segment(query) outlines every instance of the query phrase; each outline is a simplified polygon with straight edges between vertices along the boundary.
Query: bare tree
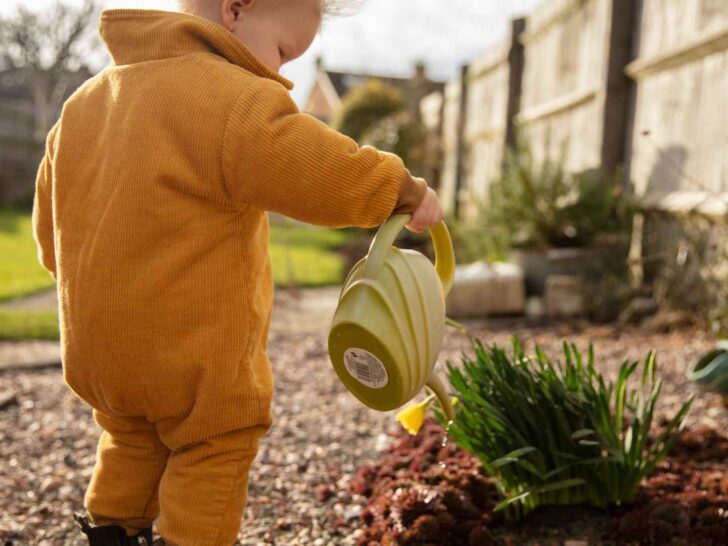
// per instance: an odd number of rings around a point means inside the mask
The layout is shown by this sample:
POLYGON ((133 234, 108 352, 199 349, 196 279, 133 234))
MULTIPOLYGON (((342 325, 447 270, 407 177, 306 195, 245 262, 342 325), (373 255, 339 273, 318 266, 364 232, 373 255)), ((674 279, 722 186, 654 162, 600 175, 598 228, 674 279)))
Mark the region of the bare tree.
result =
POLYGON ((99 45, 95 30, 97 20, 98 8, 96 0, 84 0, 80 6, 74 6, 56 0, 55 4, 43 11, 33 11, 20 3, 14 14, 0 18, 0 76, 6 75, 14 85, 26 87, 32 95, 34 106, 36 136, 42 139, 49 130, 62 104, 70 91, 81 83, 90 74, 89 63, 99 45))

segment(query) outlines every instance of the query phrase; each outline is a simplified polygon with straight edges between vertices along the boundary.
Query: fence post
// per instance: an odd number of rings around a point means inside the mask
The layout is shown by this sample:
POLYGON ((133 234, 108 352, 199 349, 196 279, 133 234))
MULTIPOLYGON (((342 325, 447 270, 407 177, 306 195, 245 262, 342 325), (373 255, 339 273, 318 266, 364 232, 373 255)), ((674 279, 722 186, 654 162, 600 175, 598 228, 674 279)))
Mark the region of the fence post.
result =
POLYGON ((433 163, 432 175, 433 179, 431 184, 436 191, 440 190, 443 170, 443 166, 445 158, 444 135, 444 123, 446 107, 446 95, 445 90, 446 84, 443 84, 440 92, 442 97, 440 106, 437 126, 435 130, 436 141, 437 143, 436 159, 433 163))
POLYGON ((459 219, 461 193, 464 180, 464 172, 466 148, 465 137, 466 122, 467 118, 468 80, 468 73, 469 65, 465 64, 461 68, 460 83, 461 87, 459 113, 457 127, 457 141, 456 150, 457 156, 455 178, 454 198, 453 211, 455 217, 459 219))
POLYGON ((612 0, 612 9, 606 80, 605 84, 606 90, 600 158, 601 168, 608 173, 614 173, 624 163, 626 151, 625 143, 628 139, 630 97, 632 82, 625 73, 625 68, 632 59, 633 53, 632 43, 634 35, 636 0, 612 0))
POLYGON ((522 80, 525 60, 524 53, 524 47, 521 41, 521 36, 525 29, 526 25, 526 18, 517 18, 512 20, 511 39, 511 44, 508 57, 509 73, 508 89, 506 130, 505 134, 504 161, 508 151, 515 148, 517 140, 515 120, 520 111, 520 104, 522 85, 522 80))
MULTIPOLYGON (((607 78, 607 94, 605 107, 604 130, 601 154, 602 167, 608 172, 613 172, 621 165, 623 169, 622 177, 626 189, 631 189, 631 163, 632 147, 634 140, 637 82, 628 76, 625 69, 627 65, 638 57, 641 35, 643 0, 615 0, 613 5, 612 22, 610 37, 610 56, 607 78), (625 20, 623 25, 615 27, 615 22, 620 16, 625 20), (614 117, 621 110, 621 117, 615 119, 609 115, 612 107, 615 111, 610 114, 614 117), (617 84, 616 94, 609 85, 613 83, 617 84), (614 134, 609 135, 610 125, 614 134), (622 44, 614 42, 619 40, 623 40, 622 44)), ((636 290, 643 285, 645 276, 643 264, 644 250, 645 220, 643 212, 637 210, 634 215, 628 253, 627 264, 630 286, 636 290)))

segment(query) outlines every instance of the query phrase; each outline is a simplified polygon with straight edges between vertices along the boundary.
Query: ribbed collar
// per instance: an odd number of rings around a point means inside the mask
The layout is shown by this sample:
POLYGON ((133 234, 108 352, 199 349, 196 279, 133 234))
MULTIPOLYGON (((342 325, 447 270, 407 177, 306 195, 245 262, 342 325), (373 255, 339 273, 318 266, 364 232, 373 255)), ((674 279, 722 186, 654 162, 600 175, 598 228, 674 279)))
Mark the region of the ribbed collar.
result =
POLYGON ((100 25, 100 34, 112 57, 114 64, 121 65, 177 57, 197 52, 210 52, 220 56, 254 74, 277 81, 290 90, 294 87, 291 82, 268 67, 257 58, 229 31, 215 22, 199 17, 187 14, 153 10, 116 9, 102 11, 100 25))

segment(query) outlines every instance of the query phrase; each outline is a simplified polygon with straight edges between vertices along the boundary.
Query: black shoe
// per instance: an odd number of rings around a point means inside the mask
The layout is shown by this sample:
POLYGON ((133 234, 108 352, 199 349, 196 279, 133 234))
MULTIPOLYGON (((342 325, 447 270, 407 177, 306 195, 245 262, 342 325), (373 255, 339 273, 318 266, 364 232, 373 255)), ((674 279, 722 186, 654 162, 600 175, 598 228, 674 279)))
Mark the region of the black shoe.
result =
POLYGON ((92 526, 89 522, 87 518, 79 514, 75 514, 74 518, 80 526, 83 533, 87 535, 90 546, 152 546, 153 542, 152 537, 152 528, 146 529, 133 536, 128 536, 123 528, 116 525, 96 526, 92 526))

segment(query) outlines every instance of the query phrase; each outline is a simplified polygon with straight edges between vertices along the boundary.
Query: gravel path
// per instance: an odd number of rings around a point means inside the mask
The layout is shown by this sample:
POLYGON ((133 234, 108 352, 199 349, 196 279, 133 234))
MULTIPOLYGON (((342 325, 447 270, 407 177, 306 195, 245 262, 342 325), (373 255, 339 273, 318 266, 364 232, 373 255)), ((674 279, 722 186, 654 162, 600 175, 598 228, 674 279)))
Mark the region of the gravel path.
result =
POLYGON ((37 367, 60 366, 61 358, 60 346, 57 341, 38 340, 26 341, 6 341, 0 340, 0 370, 11 368, 28 368, 37 367))
POLYGON ((57 309, 58 305, 58 301, 56 289, 54 288, 28 296, 7 301, 0 303, 0 308, 30 310, 36 311, 53 310, 57 309))
MULTIPOLYGON (((397 426, 392 416, 365 409, 339 385, 328 360, 325 343, 327 324, 336 299, 336 290, 280 292, 269 345, 276 378, 275 425, 263 442, 251 479, 250 500, 239 542, 244 545, 350 545, 356 543, 358 516, 365 499, 353 495, 347 487, 357 467, 388 445, 389 435, 397 426)), ((87 408, 64 387, 60 368, 31 370, 11 370, 0 373, 0 460, 0 540, 15 545, 82 545, 71 521, 71 512, 81 508, 83 492, 91 471, 98 431, 87 408), (3 393, 10 393, 3 408, 3 393)), ((581 347, 594 340, 599 367, 611 375, 624 357, 641 358, 653 347, 658 349, 659 370, 665 381, 664 408, 676 407, 693 389, 684 379, 684 370, 694 356, 712 345, 710 337, 694 330, 662 335, 597 326, 527 327, 518 322, 502 321, 473 325, 475 334, 487 341, 507 342, 510 332, 538 342, 549 352, 559 351, 562 336, 574 341, 581 347)), ((717 396, 699 396, 694 407, 692 421, 723 429, 728 428, 728 415, 717 396)), ((460 334, 449 336, 444 357, 455 359, 467 343, 460 334)))

